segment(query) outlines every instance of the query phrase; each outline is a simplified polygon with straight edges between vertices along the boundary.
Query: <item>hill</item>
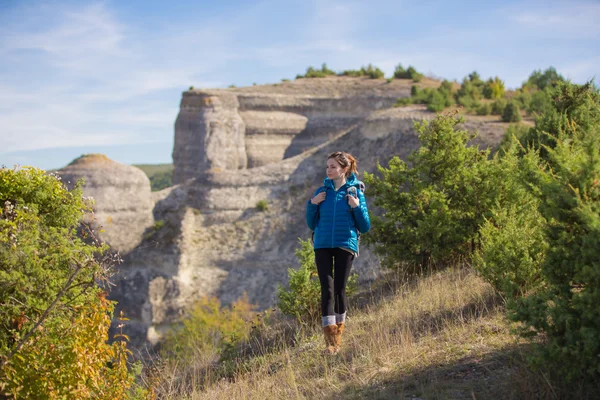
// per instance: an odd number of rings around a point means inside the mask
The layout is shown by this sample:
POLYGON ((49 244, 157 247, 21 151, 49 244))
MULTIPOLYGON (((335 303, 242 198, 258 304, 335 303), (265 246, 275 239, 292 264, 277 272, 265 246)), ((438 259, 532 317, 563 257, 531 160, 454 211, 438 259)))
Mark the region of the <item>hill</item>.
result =
POLYGON ((168 398, 219 399, 255 399, 276 398, 321 399, 495 399, 563 398, 567 394, 580 398, 594 398, 589 388, 557 388, 546 381, 544 371, 534 372, 528 369, 525 358, 531 351, 531 344, 513 334, 504 314, 503 301, 488 284, 468 267, 451 269, 405 281, 394 273, 383 274, 382 279, 351 299, 348 321, 342 349, 335 357, 322 355, 323 342, 320 330, 283 319, 259 326, 234 356, 222 357, 221 361, 198 361, 187 369, 174 363, 163 364, 159 372, 160 382, 157 393, 168 398))

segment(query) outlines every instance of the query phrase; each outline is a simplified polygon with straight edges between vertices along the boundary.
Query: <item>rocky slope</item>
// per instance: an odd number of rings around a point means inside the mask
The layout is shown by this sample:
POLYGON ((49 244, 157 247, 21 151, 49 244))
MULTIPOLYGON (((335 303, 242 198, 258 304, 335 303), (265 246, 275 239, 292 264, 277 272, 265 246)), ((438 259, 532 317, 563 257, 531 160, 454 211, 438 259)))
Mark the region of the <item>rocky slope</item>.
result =
MULTIPOLYGON (((417 147, 418 141, 413 128, 414 121, 435 117, 421 106, 391 108, 397 97, 409 96, 412 81, 403 80, 392 81, 334 77, 322 79, 303 79, 280 84, 231 89, 193 90, 183 93, 180 112, 175 125, 175 141, 173 153, 175 186, 156 193, 141 188, 136 182, 137 172, 131 171, 116 186, 129 179, 138 197, 103 186, 85 187, 84 192, 97 196, 98 209, 116 208, 124 195, 139 203, 140 220, 135 222, 127 217, 112 216, 114 226, 127 227, 128 245, 116 241, 124 259, 112 296, 131 319, 127 332, 138 347, 145 342, 156 343, 166 329, 182 315, 200 296, 213 295, 228 304, 246 292, 252 302, 263 308, 273 305, 277 286, 286 282, 288 268, 298 266, 294 253, 299 238, 309 238, 310 233, 304 222, 304 204, 323 180, 326 157, 331 151, 344 150, 358 157, 360 171, 374 171, 377 162, 386 163, 394 154, 404 157, 417 147), (256 203, 265 199, 270 207, 264 212, 257 210, 256 203)), ((469 117, 463 127, 480 133, 476 143, 486 146, 498 143, 506 126, 488 117, 469 117)), ((374 279, 379 275, 379 261, 364 247, 354 265, 362 281, 374 279)), ((87 175, 91 182, 102 180, 93 173, 87 175)), ((426 80, 422 85, 435 86, 438 82, 426 80)))

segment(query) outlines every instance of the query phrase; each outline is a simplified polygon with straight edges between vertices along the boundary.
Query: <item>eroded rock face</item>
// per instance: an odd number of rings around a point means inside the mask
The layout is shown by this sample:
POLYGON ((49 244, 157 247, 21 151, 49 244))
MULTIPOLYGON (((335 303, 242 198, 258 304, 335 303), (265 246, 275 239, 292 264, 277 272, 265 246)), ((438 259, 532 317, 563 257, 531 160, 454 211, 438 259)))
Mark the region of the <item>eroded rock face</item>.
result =
POLYGON ((109 244, 113 250, 123 253, 129 252, 141 243, 144 230, 154 223, 152 212, 154 205, 150 197, 151 191, 149 179, 144 172, 135 167, 116 162, 101 154, 92 154, 82 156, 63 168, 56 172, 70 188, 82 177, 85 181, 83 190, 85 196, 91 196, 95 199, 94 214, 95 218, 92 225, 98 232, 99 238, 109 244))
MULTIPOLYGON (((340 150, 350 152, 358 158, 360 172, 374 172, 378 162, 385 165, 392 156, 404 158, 420 145, 413 122, 435 118, 421 105, 397 108, 391 107, 398 96, 408 96, 412 82, 391 82, 363 79, 334 78, 230 90, 192 91, 184 93, 180 112, 175 129, 174 157, 176 186, 151 194, 143 188, 156 225, 148 229, 135 228, 143 234, 140 243, 125 255, 111 297, 119 302, 118 307, 130 318, 126 330, 135 346, 159 342, 163 334, 203 296, 215 296, 227 305, 246 293, 251 303, 262 309, 274 305, 278 285, 285 285, 288 277, 287 270, 299 266, 294 251, 298 246, 298 238, 309 239, 310 232, 303 218, 306 202, 323 181, 326 158, 329 153, 340 150), (266 201, 268 209, 262 213, 256 206, 259 201, 266 201)), ((481 133, 475 142, 486 147, 498 143, 506 126, 487 117, 469 117, 462 127, 481 133)), ((376 279, 380 274, 378 258, 363 245, 353 267, 362 282, 376 279)), ((107 193, 115 193, 116 189, 107 188, 107 193)), ((371 201, 367 186, 366 199, 371 201)), ((143 218, 140 226, 148 226, 143 218)))
POLYGON ((248 88, 212 90, 192 90, 184 92, 175 126, 175 143, 173 152, 174 168, 174 182, 179 183, 198 177, 211 170, 232 170, 258 167, 292 157, 323 143, 361 121, 374 111, 391 107, 399 97, 407 96, 410 92, 409 82, 397 81, 388 84, 385 80, 337 78, 299 80, 282 84, 248 88))
POLYGON ((190 91, 183 94, 180 111, 175 124, 175 141, 173 155, 175 167, 173 179, 176 184, 192 177, 198 176, 209 169, 245 169, 248 161, 244 144, 245 124, 238 112, 239 102, 234 94, 209 91, 190 91))

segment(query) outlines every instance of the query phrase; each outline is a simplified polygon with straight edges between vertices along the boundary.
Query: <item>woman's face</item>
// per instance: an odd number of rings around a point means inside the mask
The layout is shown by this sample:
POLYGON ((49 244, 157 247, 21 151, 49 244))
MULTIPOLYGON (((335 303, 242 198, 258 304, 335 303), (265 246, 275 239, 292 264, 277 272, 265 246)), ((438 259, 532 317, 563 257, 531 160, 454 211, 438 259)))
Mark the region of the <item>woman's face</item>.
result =
POLYGON ((334 158, 331 158, 327 160, 327 162, 326 173, 328 178, 334 180, 342 178, 345 174, 346 173, 346 169, 341 166, 334 158))

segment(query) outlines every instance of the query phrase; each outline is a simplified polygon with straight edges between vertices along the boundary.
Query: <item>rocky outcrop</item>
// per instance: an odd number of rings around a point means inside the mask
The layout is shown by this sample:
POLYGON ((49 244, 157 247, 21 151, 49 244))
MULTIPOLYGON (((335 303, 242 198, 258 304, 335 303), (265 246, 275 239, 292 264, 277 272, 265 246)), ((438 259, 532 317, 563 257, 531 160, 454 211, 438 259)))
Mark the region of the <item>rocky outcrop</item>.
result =
MULTIPOLYGON (((286 284, 288 268, 298 267, 294 252, 298 245, 298 238, 310 238, 310 233, 304 221, 305 203, 323 181, 327 154, 339 150, 349 151, 358 158, 360 171, 374 172, 378 162, 385 164, 394 154, 404 158, 420 144, 413 126, 415 121, 430 119, 436 116, 420 105, 398 108, 391 107, 398 96, 408 96, 412 82, 343 78, 288 81, 284 84, 220 90, 193 90, 184 93, 175 128, 174 165, 178 185, 150 195, 149 187, 142 189, 131 179, 130 184, 114 183, 119 187, 130 185, 139 192, 136 198, 128 189, 118 193, 144 205, 141 220, 133 223, 126 213, 113 215, 111 223, 126 226, 137 235, 137 245, 126 253, 111 296, 130 319, 125 330, 136 346, 159 341, 165 330, 185 314, 196 300, 204 296, 216 296, 226 305, 246 293, 250 301, 260 308, 273 306, 278 285, 286 284), (261 212, 256 206, 259 201, 266 201, 268 209, 261 212)), ((469 117, 462 127, 481 132, 474 142, 486 146, 498 143, 506 126, 487 117, 469 117)), ((378 258, 364 247, 353 265, 361 283, 376 279, 380 272, 378 258)), ((114 200, 117 190, 104 187, 109 196, 105 198, 96 193, 99 210, 114 200)), ((89 172, 90 177, 99 182, 98 173, 89 172)), ((95 185, 84 190, 88 196, 95 185)), ((424 85, 436 84, 425 80, 424 85)))
POLYGON ((70 188, 82 177, 84 180, 84 195, 93 197, 95 202, 92 226, 98 233, 99 238, 110 245, 112 249, 121 253, 129 253, 141 243, 145 229, 154 223, 152 212, 154 205, 151 199, 150 181, 144 172, 135 167, 116 162, 101 154, 89 154, 77 158, 67 166, 56 172, 70 188))
POLYGON ((299 154, 326 141, 364 119, 374 111, 391 107, 399 97, 409 96, 412 82, 397 80, 390 83, 384 80, 342 78, 337 77, 317 82, 312 78, 252 89, 192 90, 183 93, 180 112, 175 125, 175 144, 173 152, 175 184, 199 177, 211 169, 228 170, 259 166, 279 161, 299 154))

